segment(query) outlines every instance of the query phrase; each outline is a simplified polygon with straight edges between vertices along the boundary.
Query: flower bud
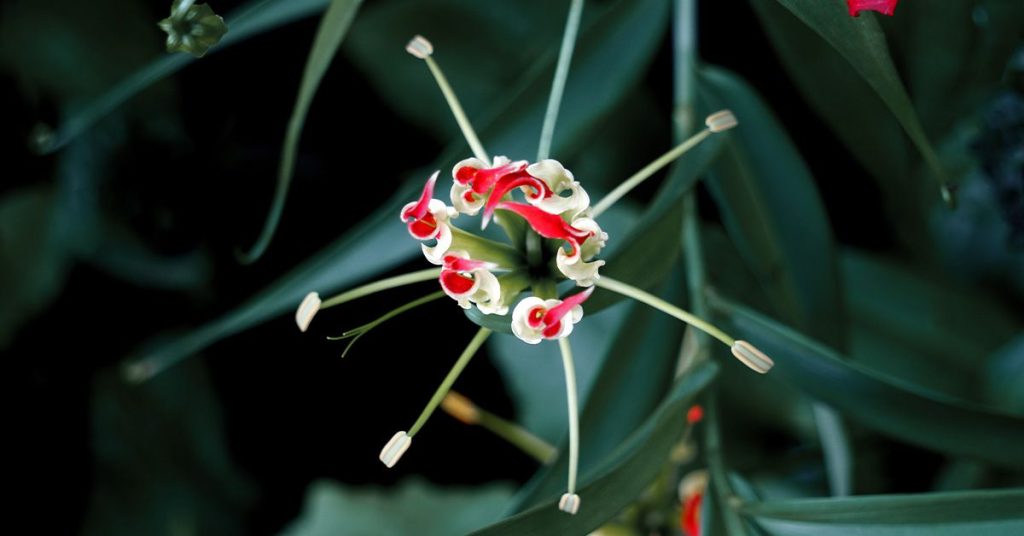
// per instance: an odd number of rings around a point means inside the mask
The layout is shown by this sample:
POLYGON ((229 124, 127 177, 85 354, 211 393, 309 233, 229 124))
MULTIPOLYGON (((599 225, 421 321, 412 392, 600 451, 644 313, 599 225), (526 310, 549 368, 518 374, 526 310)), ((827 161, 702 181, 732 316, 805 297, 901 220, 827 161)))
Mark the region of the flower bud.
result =
POLYGON ((579 496, 574 493, 566 493, 561 496, 559 503, 559 509, 564 512, 575 515, 578 511, 581 501, 579 496))

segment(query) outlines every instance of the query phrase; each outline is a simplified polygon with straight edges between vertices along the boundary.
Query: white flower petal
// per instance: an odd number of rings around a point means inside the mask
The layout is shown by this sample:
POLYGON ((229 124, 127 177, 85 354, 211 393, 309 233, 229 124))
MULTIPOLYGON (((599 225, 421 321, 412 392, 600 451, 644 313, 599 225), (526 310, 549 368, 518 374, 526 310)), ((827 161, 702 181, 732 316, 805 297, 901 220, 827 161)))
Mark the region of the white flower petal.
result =
POLYGON ((478 196, 474 195, 475 201, 468 201, 465 197, 466 193, 472 191, 472 187, 468 185, 463 185, 455 182, 452 187, 450 195, 453 206, 457 212, 471 216, 476 215, 484 205, 486 201, 485 196, 478 196))
POLYGON ((559 249, 556 256, 556 265, 560 272, 568 278, 576 282, 578 286, 585 287, 593 286, 600 277, 598 273, 599 268, 605 264, 605 260, 597 260, 589 262, 581 260, 580 256, 571 257, 565 253, 564 249, 559 249))
POLYGON ((515 336, 527 343, 532 344, 537 344, 543 339, 542 330, 532 327, 527 321, 530 311, 539 306, 545 306, 545 301, 535 296, 530 296, 520 301, 513 311, 511 327, 515 336))
POLYGON ((443 258, 445 254, 452 245, 453 238, 449 225, 439 222, 438 227, 439 232, 436 237, 436 244, 433 246, 428 246, 425 244, 421 244, 422 251, 427 260, 433 264, 438 265, 443 265, 443 258))

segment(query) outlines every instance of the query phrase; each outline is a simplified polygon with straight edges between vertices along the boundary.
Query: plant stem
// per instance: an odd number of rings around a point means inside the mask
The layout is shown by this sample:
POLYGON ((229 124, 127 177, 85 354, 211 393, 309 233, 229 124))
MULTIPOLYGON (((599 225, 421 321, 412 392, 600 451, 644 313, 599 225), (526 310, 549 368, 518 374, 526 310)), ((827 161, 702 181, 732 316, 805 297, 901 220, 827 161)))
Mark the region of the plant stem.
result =
POLYGON ((553 135, 565 87, 574 47, 577 38, 584 0, 572 0, 562 40, 558 61, 542 129, 538 150, 537 161, 549 158, 553 135))
POLYGON ((566 381, 566 389, 568 404, 569 426, 569 460, 567 493, 572 494, 576 493, 576 486, 579 450, 579 431, 577 397, 576 380, 572 352, 567 336, 559 339, 559 347, 561 351, 566 381))
POLYGON ((624 295, 646 304, 680 320, 710 335, 730 347, 735 343, 734 339, 714 325, 691 313, 671 304, 664 300, 633 286, 615 280, 607 276, 603 276, 596 281, 596 286, 624 295))
POLYGON ((481 328, 470 342, 444 379, 408 433, 411 439, 423 426, 442 401, 462 371, 493 331, 486 328, 481 328))
POLYGON ((483 147, 461 105, 447 79, 437 64, 432 57, 428 56, 424 59, 427 64, 446 100, 466 140, 475 156, 490 166, 491 161, 483 147))
POLYGON ((320 310, 338 305, 381 291, 406 285, 435 279, 440 276, 441 268, 430 268, 422 270, 388 278, 364 285, 340 294, 322 302, 320 310))

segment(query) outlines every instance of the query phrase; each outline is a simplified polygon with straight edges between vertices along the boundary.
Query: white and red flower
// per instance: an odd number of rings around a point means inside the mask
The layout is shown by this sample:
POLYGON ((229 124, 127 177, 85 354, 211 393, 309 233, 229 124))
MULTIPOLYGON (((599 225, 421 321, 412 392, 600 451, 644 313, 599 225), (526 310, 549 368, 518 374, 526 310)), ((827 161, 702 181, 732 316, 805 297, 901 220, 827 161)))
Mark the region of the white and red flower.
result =
POLYGON ((501 302, 501 289, 498 279, 490 270, 498 267, 492 263, 471 259, 465 251, 449 251, 444 258, 444 266, 440 275, 440 283, 445 293, 457 301, 462 308, 469 309, 472 304, 476 304, 479 310, 485 314, 495 314, 502 315, 508 312, 508 307, 501 302))
POLYGON ((512 313, 512 331, 520 339, 529 344, 537 344, 545 339, 557 339, 566 337, 572 332, 574 324, 579 322, 583 315, 582 303, 592 294, 594 287, 590 287, 586 290, 569 297, 564 300, 552 299, 546 300, 533 296, 522 299, 512 313))
POLYGON ((458 216, 458 212, 441 201, 432 198, 434 188, 439 172, 435 172, 428 180, 419 200, 405 205, 400 213, 400 219, 406 223, 410 234, 415 238, 421 241, 435 240, 434 246, 421 245, 425 257, 433 264, 443 264, 443 256, 451 246, 453 238, 449 224, 449 220, 458 216))

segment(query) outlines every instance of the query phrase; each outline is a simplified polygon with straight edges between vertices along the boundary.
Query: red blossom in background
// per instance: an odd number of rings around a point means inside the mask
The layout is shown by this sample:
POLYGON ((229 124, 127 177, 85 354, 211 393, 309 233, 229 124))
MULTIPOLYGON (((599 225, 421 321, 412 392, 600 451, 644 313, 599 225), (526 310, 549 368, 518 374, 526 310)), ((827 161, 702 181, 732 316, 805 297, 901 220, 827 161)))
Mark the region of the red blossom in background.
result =
POLYGON ((866 10, 879 12, 889 16, 893 15, 896 6, 899 0, 847 0, 850 16, 859 16, 860 12, 866 10))

